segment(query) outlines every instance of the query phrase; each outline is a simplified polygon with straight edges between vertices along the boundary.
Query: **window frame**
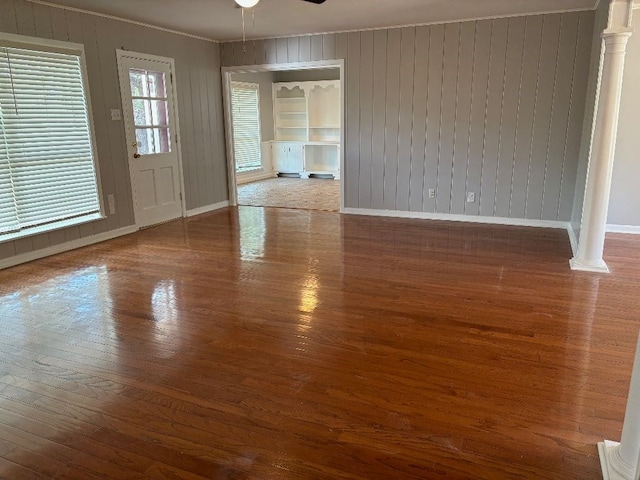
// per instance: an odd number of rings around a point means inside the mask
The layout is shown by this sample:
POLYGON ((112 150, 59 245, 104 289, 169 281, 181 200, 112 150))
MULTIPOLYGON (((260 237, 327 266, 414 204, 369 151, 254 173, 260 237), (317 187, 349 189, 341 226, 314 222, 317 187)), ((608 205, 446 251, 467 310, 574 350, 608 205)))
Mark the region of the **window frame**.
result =
POLYGON ((87 67, 86 62, 85 48, 83 44, 0 32, 0 47, 20 48, 30 50, 51 52, 78 56, 79 60, 88 119, 87 120, 91 145, 97 194, 98 198, 99 212, 52 222, 26 228, 16 232, 0 234, 0 244, 27 237, 62 229, 69 227, 106 219, 102 185, 100 174, 100 166, 97 147, 96 136, 87 67))

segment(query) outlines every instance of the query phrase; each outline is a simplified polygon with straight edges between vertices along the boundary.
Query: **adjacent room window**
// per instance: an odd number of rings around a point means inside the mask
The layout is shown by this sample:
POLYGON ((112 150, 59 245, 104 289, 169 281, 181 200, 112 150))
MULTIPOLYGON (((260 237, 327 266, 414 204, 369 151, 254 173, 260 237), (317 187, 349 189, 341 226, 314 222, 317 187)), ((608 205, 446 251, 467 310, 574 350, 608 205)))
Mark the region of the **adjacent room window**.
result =
POLYGON ((239 174, 262 169, 261 154, 259 95, 259 84, 232 82, 232 107, 234 147, 236 170, 239 174))
POLYGON ((81 46, 59 42, 51 42, 51 46, 30 43, 31 38, 4 34, 0 39, 0 241, 15 238, 101 218, 95 159, 87 96, 85 87, 83 54, 81 46))

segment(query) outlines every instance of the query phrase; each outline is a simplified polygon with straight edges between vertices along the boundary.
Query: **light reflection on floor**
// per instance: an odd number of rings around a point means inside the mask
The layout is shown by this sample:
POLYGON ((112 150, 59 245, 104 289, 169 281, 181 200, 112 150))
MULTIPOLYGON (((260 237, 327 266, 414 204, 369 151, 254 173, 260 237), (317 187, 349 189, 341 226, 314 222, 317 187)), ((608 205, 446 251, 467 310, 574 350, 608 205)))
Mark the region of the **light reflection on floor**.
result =
MULTIPOLYGON (((36 282, 15 292, 8 292, 0 297, 0 318, 8 321, 2 328, 21 329, 24 340, 39 339, 39 332, 30 332, 30 326, 35 324, 34 319, 59 333, 74 330, 74 338, 81 338, 91 335, 94 329, 98 329, 100 335, 109 335, 113 333, 113 322, 112 301, 109 282, 109 275, 106 265, 91 266, 49 278, 40 282, 36 282)), ((14 330, 14 337, 18 332, 14 330)))

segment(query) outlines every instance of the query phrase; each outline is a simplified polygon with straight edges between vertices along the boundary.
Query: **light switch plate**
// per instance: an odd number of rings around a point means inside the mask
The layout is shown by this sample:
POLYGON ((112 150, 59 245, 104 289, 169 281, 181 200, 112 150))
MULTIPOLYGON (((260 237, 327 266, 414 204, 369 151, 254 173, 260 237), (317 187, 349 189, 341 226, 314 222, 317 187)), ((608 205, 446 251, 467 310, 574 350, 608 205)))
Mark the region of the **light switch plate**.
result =
POLYGON ((118 109, 111 109, 111 117, 112 121, 120 121, 122 120, 121 111, 118 109))

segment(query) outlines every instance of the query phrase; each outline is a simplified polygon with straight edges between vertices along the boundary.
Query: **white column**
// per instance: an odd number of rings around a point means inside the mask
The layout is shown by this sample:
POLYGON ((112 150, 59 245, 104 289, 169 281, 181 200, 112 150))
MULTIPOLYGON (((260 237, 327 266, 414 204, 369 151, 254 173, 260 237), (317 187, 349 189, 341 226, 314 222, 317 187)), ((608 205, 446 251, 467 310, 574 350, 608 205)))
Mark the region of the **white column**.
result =
POLYGON ((640 476, 640 337, 639 339, 633 369, 622 434, 622 439, 620 443, 606 441, 598 444, 604 480, 638 480, 640 476))
POLYGON ((575 257, 571 261, 571 269, 601 272, 609 272, 608 268, 603 259, 604 246, 617 132, 619 116, 626 46, 631 33, 630 28, 606 29, 602 35, 604 42, 604 54, 599 97, 594 128, 592 150, 589 165, 579 243, 575 257))

